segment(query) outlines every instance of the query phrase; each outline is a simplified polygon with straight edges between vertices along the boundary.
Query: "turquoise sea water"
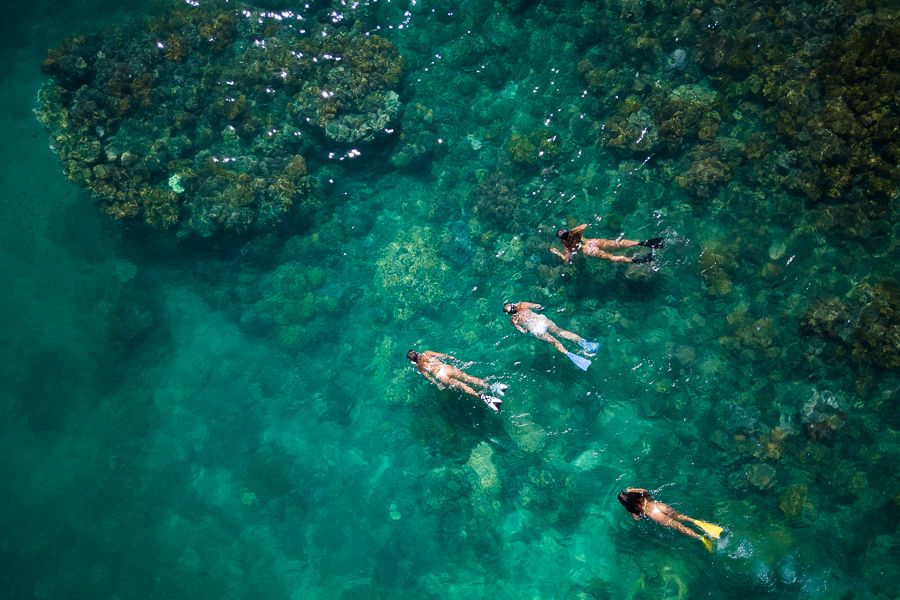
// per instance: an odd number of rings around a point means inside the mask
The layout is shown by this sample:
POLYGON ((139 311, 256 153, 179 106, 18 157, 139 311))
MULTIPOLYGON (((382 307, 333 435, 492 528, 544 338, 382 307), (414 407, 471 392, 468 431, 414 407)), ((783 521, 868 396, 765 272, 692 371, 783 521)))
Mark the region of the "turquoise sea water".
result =
POLYGON ((111 220, 94 207, 88 191, 68 181, 34 112, 46 51, 71 35, 101 30, 152 10, 144 5, 82 0, 62 7, 46 2, 8 11, 4 24, 1 163, 0 419, 0 581, 6 598, 895 598, 900 584, 900 416, 897 409, 898 324, 897 251, 897 54, 900 13, 889 3, 850 3, 843 7, 725 3, 463 2, 265 3, 265 10, 293 10, 337 30, 377 33, 394 43, 405 61, 394 133, 352 148, 322 138, 308 152, 314 210, 289 217, 274 233, 198 238, 111 220), (577 259, 565 266, 549 252, 557 228, 583 222, 593 237, 666 238, 650 267, 577 259), (581 372, 547 345, 516 332, 501 311, 503 301, 540 301, 557 324, 603 343, 588 372, 581 372), (430 386, 404 358, 408 348, 452 353, 466 363, 466 371, 510 385, 499 416, 476 400, 430 386), (695 541, 628 517, 615 495, 628 485, 652 489, 659 500, 727 529, 711 555, 695 541))

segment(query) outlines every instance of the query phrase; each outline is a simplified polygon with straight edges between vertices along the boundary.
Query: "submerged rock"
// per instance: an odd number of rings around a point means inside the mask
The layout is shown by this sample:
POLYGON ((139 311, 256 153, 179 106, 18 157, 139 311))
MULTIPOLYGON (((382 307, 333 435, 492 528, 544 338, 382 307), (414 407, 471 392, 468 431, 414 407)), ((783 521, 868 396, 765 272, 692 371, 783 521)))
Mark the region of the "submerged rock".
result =
POLYGON ((466 464, 474 471, 477 476, 477 483, 482 490, 492 493, 499 490, 499 483, 497 471, 492 461, 493 453, 493 448, 485 442, 480 442, 472 451, 466 464))
POLYGON ((771 488, 775 484, 776 476, 776 471, 774 467, 765 463, 758 463, 751 465, 747 472, 747 477, 750 484, 759 489, 764 490, 771 488))
POLYGON ((380 36, 314 25, 292 11, 272 12, 245 5, 214 1, 173 4, 159 14, 86 36, 73 36, 49 51, 42 70, 51 78, 40 90, 36 115, 48 130, 69 179, 90 189, 103 211, 118 220, 139 220, 157 228, 174 228, 181 235, 209 236, 221 231, 251 232, 276 226, 287 213, 313 209, 306 159, 320 138, 357 153, 351 146, 388 135, 401 107, 397 92, 403 63, 394 45, 380 36))
POLYGON ((811 301, 800 322, 801 332, 837 343, 842 349, 847 350, 855 363, 869 362, 885 370, 893 370, 900 367, 900 288, 890 280, 875 284, 861 283, 843 297, 830 297, 818 298, 811 301))
POLYGON ((396 239, 386 247, 377 261, 375 281, 380 290, 380 297, 396 319, 407 320, 415 316, 425 309, 440 305, 448 297, 443 286, 452 274, 450 267, 438 254, 436 249, 437 241, 430 228, 422 227, 413 227, 404 231, 400 231, 396 239))

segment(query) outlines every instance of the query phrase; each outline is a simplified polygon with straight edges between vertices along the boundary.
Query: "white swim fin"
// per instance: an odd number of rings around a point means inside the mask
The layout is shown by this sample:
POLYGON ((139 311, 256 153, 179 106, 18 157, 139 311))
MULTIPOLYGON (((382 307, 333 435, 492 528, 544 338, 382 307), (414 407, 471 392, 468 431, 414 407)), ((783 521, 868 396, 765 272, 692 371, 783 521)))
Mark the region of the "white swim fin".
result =
POLYGON ((489 408, 490 408, 495 412, 499 413, 500 407, 502 403, 502 399, 482 393, 479 397, 483 400, 489 408))

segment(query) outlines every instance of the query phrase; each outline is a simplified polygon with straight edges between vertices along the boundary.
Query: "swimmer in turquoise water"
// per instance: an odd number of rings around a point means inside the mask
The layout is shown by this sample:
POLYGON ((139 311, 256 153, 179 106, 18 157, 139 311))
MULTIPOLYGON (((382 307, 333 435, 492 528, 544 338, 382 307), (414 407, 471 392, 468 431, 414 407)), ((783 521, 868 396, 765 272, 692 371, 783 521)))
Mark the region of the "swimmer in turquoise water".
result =
POLYGON ((713 539, 718 539, 724 529, 717 525, 692 518, 680 513, 671 507, 654 499, 648 490, 641 488, 627 488, 618 495, 618 500, 629 512, 634 519, 648 518, 663 526, 671 528, 687 536, 697 539, 702 542, 708 551, 713 551, 713 539), (703 531, 703 535, 685 526, 682 522, 690 523, 703 531))
POLYGON ((545 316, 534 312, 544 310, 544 307, 539 304, 527 302, 520 302, 516 303, 505 303, 502 310, 510 316, 510 321, 517 330, 523 333, 530 333, 539 339, 550 343, 560 352, 564 354, 585 372, 590 365, 591 361, 568 351, 554 335, 558 335, 563 338, 577 343, 587 356, 593 356, 599 347, 599 343, 586 340, 577 334, 562 329, 545 316))
POLYGON ((407 354, 407 358, 414 364, 416 368, 423 376, 442 390, 447 386, 464 392, 478 398, 484 402, 495 412, 499 412, 502 402, 500 398, 486 394, 485 389, 500 396, 504 395, 508 386, 501 383, 490 384, 483 380, 469 375, 460 369, 445 363, 442 359, 457 360, 453 357, 446 354, 430 351, 417 352, 411 349, 407 354))
POLYGON ((580 252, 587 256, 595 257, 614 262, 635 263, 646 263, 653 260, 652 250, 661 247, 663 242, 663 238, 654 238, 643 241, 620 239, 584 238, 583 233, 588 225, 582 224, 570 230, 558 229, 557 235, 564 247, 565 251, 561 251, 556 248, 550 248, 552 252, 568 263, 572 256, 580 252), (607 251, 611 250, 631 248, 637 246, 642 246, 650 248, 651 252, 637 256, 625 256, 613 254, 607 251))

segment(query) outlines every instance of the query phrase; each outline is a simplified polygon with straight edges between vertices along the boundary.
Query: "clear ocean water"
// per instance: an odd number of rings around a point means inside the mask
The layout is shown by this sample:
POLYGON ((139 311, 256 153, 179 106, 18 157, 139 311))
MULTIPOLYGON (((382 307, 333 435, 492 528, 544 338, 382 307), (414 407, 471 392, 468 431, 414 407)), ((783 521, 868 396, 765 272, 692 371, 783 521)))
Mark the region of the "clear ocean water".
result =
POLYGON ((266 11, 290 10, 356 34, 377 33, 394 43, 404 61, 395 131, 352 152, 323 138, 306 157, 315 207, 267 233, 196 238, 111 219, 96 208, 89 191, 69 181, 34 112, 46 52, 71 35, 105 30, 160 8, 143 2, 80 1, 6 6, 3 21, 0 258, 0 586, 3 598, 896 598, 900 584, 900 415, 898 411, 897 150, 899 56, 900 13, 894 3, 856 2, 839 7, 802 3, 519 1, 264 2, 266 11), (593 237, 666 238, 652 264, 616 264, 579 257, 567 266, 550 253, 556 228, 586 222, 593 237), (556 323, 603 344, 587 373, 535 339, 517 333, 500 310, 504 301, 540 301, 556 323), (411 348, 453 353, 471 374, 510 384, 499 416, 474 399, 431 386, 404 358, 411 348), (628 485, 652 489, 658 500, 727 529, 711 554, 692 539, 628 517, 615 495, 628 485))

